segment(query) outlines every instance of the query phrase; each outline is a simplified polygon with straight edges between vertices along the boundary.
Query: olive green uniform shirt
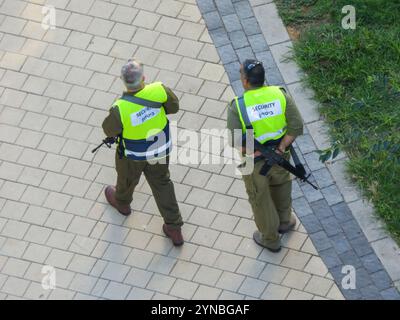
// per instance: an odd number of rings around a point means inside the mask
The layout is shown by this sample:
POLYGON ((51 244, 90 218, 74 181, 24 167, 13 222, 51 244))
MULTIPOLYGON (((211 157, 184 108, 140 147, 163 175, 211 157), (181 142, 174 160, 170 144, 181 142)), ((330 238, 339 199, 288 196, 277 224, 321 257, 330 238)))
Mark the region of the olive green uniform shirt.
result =
MULTIPOLYGON (((113 106, 110 110, 108 115, 103 122, 102 126, 104 132, 107 137, 115 137, 122 133, 122 125, 120 116, 119 111, 117 107, 113 106)), ((172 90, 167 87, 163 85, 167 95, 167 101, 163 104, 166 114, 176 114, 179 110, 179 101, 176 95, 172 91, 172 90)), ((141 90, 135 92, 131 92, 132 96, 133 95, 141 90)), ((130 94, 125 92, 124 94, 130 94)))
MULTIPOLYGON (((303 134, 303 121, 299 111, 293 100, 286 92, 282 87, 281 89, 286 99, 286 110, 285 114, 287 123, 287 134, 295 137, 299 136, 303 134)), ((242 126, 238 112, 235 100, 233 100, 228 104, 227 126, 231 133, 231 137, 233 137, 233 133, 235 129, 242 129, 242 126)), ((233 139, 230 139, 231 145, 233 145, 233 139)))

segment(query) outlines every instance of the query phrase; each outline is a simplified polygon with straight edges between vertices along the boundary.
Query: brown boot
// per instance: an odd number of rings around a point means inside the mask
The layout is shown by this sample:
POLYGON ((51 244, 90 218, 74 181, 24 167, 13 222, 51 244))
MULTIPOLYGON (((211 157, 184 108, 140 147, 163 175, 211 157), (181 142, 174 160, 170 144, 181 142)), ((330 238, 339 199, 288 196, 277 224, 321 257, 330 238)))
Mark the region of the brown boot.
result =
POLYGON ((130 215, 131 211, 131 209, 130 205, 124 205, 118 204, 117 199, 116 201, 115 196, 116 188, 113 186, 107 186, 105 190, 105 196, 110 205, 114 207, 114 208, 118 210, 118 212, 125 216, 126 216, 130 215))
POLYGON ((289 222, 280 224, 278 232, 282 234, 286 233, 292 230, 296 225, 296 219, 294 215, 292 213, 289 222))
POLYGON ((184 242, 181 230, 181 228, 174 228, 167 226, 169 225, 164 224, 163 227, 163 231, 167 237, 169 237, 172 241, 174 245, 175 246, 179 246, 183 245, 184 242))

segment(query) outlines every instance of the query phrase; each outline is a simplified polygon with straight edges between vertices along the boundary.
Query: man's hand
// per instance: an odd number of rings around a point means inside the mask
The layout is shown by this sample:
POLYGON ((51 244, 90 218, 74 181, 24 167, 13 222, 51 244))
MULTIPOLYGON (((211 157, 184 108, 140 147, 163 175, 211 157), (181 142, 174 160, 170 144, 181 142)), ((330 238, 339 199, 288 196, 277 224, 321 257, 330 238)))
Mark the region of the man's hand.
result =
POLYGON ((283 156, 286 150, 286 146, 285 148, 282 144, 279 144, 279 145, 275 150, 276 153, 282 156, 282 154, 283 156))

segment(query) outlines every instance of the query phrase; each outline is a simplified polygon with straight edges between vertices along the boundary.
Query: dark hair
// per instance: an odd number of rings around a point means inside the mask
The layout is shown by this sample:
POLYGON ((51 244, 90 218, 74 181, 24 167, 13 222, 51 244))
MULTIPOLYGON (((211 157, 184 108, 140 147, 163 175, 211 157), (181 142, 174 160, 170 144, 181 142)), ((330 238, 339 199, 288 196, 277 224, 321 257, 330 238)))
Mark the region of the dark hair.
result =
POLYGON ((264 85, 265 79, 265 70, 263 66, 262 62, 252 59, 246 59, 243 64, 243 71, 251 86, 258 87, 260 87, 264 85))

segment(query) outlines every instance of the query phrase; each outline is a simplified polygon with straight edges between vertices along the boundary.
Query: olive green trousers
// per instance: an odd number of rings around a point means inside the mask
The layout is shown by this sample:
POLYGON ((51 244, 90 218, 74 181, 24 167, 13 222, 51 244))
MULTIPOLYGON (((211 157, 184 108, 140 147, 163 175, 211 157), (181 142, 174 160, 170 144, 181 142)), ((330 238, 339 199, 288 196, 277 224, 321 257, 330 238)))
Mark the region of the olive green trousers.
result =
POLYGON ((256 226, 263 236, 263 244, 270 248, 275 249, 280 246, 280 239, 278 231, 280 224, 289 222, 291 214, 292 197, 291 199, 292 183, 290 174, 284 169, 276 165, 272 167, 266 176, 259 175, 259 173, 265 161, 260 161, 255 163, 253 172, 249 175, 243 175, 243 179, 252 209, 256 226))
POLYGON ((115 160, 117 173, 116 200, 121 204, 130 204, 133 199, 133 193, 143 173, 151 189, 158 208, 164 220, 164 222, 172 227, 179 227, 183 225, 182 217, 178 206, 173 183, 170 178, 168 158, 159 163, 151 163, 147 161, 136 161, 125 158, 120 159, 117 153, 115 160))

